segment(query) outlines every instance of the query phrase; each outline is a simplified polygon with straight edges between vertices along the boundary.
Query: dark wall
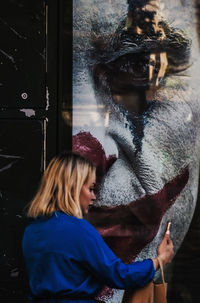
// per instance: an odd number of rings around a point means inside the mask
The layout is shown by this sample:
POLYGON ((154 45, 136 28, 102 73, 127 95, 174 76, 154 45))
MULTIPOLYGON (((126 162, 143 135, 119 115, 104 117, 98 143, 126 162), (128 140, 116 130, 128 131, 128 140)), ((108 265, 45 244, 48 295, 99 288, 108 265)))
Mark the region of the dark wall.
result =
MULTIPOLYGON (((42 174, 50 159, 61 149, 69 149, 71 145, 71 138, 70 127, 63 122, 61 110, 63 97, 66 93, 66 88, 60 80, 63 76, 60 68, 63 64, 63 58, 61 49, 66 48, 66 40, 71 41, 70 21, 68 26, 69 31, 66 39, 63 26, 64 21, 62 12, 63 8, 62 1, 28 0, 2 0, 0 6, 0 34, 1 38, 0 55, 0 231, 0 302, 27 302, 27 295, 28 289, 21 248, 21 240, 25 225, 29 222, 26 218, 26 205, 32 198, 38 186, 42 174), (65 141, 62 140, 65 135, 65 141)), ((67 101, 70 109, 70 94, 71 84, 67 89, 67 101)), ((71 72, 71 62, 69 68, 68 79, 71 72)))

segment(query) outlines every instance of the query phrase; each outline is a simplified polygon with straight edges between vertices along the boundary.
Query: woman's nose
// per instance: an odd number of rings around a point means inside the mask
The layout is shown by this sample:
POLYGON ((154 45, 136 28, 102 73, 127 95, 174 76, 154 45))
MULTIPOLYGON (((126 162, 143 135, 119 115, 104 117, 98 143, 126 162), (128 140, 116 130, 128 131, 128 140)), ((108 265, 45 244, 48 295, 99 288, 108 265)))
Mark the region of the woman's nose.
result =
POLYGON ((96 194, 95 196, 94 192, 92 192, 92 200, 96 200, 96 194))

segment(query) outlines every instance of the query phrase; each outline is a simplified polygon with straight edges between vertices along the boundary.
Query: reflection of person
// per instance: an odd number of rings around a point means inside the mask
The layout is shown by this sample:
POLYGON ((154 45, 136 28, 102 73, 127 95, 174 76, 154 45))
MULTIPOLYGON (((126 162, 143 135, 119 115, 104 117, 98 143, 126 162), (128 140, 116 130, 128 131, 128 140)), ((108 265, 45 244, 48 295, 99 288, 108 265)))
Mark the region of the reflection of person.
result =
MULTIPOLYGON (((197 16, 194 5, 195 1, 189 0, 143 0, 87 0, 74 0, 74 36, 73 45, 74 51, 73 74, 73 120, 74 150, 86 156, 95 162, 101 178, 98 187, 95 209, 91 210, 88 219, 96 226, 103 237, 116 254, 126 261, 130 261, 136 258, 141 259, 153 256, 163 233, 167 221, 172 220, 173 226, 171 234, 176 252, 180 246, 189 227, 195 208, 198 184, 199 164, 200 91, 199 80, 200 59, 197 29, 197 16), (87 112, 84 117, 84 107, 87 112), (93 116, 94 120, 89 119, 93 116)), ((119 292, 110 302, 118 302, 121 296, 119 292)))
POLYGON ((167 232, 158 248, 158 254, 157 258, 143 260, 129 264, 125 264, 118 258, 113 253, 103 240, 99 234, 83 217, 95 200, 94 188, 96 180, 95 173, 95 167, 89 161, 78 155, 69 153, 63 153, 52 160, 44 174, 39 190, 32 202, 29 208, 28 215, 33 218, 32 223, 26 228, 23 239, 23 250, 32 294, 29 302, 96 302, 95 295, 102 289, 105 284, 111 287, 119 288, 123 289, 131 287, 139 287, 144 285, 152 279, 158 266, 158 258, 165 264, 170 262, 173 254, 173 244, 167 232))

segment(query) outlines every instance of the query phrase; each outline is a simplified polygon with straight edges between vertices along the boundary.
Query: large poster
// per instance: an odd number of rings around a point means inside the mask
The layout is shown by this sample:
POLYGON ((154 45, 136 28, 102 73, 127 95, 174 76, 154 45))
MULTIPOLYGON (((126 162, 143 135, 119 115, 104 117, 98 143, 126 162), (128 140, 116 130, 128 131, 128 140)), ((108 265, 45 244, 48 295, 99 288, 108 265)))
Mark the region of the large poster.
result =
MULTIPOLYGON (((89 213, 88 220, 95 225, 108 244, 119 257, 128 262, 156 256, 157 247, 163 236, 167 222, 172 221, 171 236, 177 253, 187 232, 192 219, 196 203, 198 183, 200 139, 199 135, 200 113, 200 94, 199 75, 200 65, 197 11, 196 3, 190 0, 73 0, 73 149, 91 159, 97 166, 98 183, 97 190, 97 200, 94 208, 89 213)), ((105 289, 100 298, 110 303, 120 302, 124 291, 105 289)))

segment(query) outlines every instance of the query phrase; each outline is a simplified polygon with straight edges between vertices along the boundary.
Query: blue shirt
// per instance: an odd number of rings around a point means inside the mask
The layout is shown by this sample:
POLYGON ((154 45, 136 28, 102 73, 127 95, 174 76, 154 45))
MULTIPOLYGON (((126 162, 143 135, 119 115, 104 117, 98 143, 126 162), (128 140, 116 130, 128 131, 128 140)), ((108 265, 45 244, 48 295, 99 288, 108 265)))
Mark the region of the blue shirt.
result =
POLYGON ((28 275, 30 288, 32 293, 32 298, 30 302, 54 303, 55 302, 69 302, 70 298, 77 300, 71 302, 93 302, 95 295, 106 285, 112 288, 124 289, 143 286, 153 278, 155 271, 152 260, 148 259, 141 262, 134 262, 130 264, 124 264, 112 251, 106 244, 96 229, 89 223, 86 220, 67 215, 61 212, 56 212, 51 218, 41 218, 34 220, 26 229, 24 234, 22 246, 28 275))

